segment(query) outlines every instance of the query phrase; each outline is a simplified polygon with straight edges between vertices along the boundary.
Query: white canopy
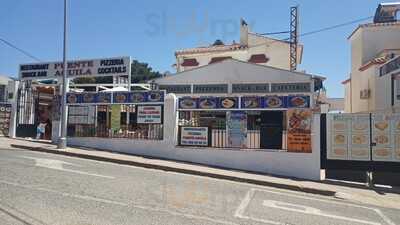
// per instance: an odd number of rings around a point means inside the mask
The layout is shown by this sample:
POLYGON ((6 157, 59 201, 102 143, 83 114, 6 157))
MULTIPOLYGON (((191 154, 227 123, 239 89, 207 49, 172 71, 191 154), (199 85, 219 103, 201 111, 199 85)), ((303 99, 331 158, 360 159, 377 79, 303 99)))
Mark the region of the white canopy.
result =
POLYGON ((99 92, 121 92, 128 91, 128 89, 124 87, 118 86, 120 87, 116 87, 109 89, 107 89, 99 92))

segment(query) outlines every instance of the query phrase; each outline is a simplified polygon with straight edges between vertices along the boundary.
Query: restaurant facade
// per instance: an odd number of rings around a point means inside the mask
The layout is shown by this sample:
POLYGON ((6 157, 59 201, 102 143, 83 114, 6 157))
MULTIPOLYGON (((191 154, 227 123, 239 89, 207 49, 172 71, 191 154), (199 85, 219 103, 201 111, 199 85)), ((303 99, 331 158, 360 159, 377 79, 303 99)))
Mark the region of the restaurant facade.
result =
MULTIPOLYGON (((320 76, 285 70, 231 59, 153 80, 150 89, 131 90, 130 85, 123 85, 94 91, 72 88, 67 93, 68 115, 68 134, 67 141, 69 145, 109 150, 131 154, 178 160, 228 168, 294 177, 317 180, 324 179, 324 175, 320 169, 320 117, 316 100, 324 78, 320 76)), ((58 82, 59 63, 41 63, 47 66, 33 64, 21 65, 20 79, 13 112, 14 117, 15 135, 21 137, 32 137, 39 123, 46 123, 46 131, 40 138, 57 141, 59 136, 59 108, 60 102, 58 82), (55 82, 42 81, 51 79, 55 82)), ((75 71, 68 72, 70 78, 83 76, 130 76, 130 57, 117 57, 108 59, 85 60, 71 61, 68 65, 75 71)))

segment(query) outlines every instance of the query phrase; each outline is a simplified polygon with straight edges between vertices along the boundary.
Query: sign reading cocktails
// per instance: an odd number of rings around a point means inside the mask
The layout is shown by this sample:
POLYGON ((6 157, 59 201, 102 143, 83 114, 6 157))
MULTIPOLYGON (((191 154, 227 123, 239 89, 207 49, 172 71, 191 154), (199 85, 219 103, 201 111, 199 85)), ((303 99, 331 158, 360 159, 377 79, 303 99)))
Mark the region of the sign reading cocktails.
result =
MULTIPOLYGON (((92 59, 88 60, 84 60, 68 61, 67 66, 67 76, 71 78, 80 77, 107 76, 121 76, 130 74, 130 57, 114 57, 116 58, 92 59)), ((62 62, 47 62, 45 63, 25 64, 21 64, 19 70, 19 77, 24 80, 45 79, 55 78, 62 77, 63 73, 63 67, 64 67, 62 62)))

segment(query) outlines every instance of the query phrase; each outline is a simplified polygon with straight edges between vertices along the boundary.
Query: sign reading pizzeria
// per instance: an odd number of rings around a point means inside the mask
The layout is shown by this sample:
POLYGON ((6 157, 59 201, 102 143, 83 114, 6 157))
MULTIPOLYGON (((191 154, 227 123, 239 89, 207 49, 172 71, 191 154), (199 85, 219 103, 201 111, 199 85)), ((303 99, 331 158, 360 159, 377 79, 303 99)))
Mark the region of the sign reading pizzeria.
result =
MULTIPOLYGON (((113 58, 96 59, 82 60, 67 61, 67 77, 77 77, 100 76, 117 76, 130 75, 130 57, 117 57, 113 58)), ((24 80, 45 79, 53 78, 62 77, 64 68, 63 62, 49 62, 47 63, 25 64, 20 65, 19 70, 19 77, 24 80)))

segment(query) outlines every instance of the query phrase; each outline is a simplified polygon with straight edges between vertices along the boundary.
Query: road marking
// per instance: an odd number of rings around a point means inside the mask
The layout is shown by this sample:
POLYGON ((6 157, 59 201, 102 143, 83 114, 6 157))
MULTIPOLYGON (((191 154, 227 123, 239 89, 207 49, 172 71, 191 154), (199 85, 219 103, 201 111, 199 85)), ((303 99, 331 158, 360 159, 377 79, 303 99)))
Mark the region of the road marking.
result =
POLYGON ((117 205, 124 206, 128 206, 128 204, 116 201, 101 198, 85 195, 74 194, 48 189, 46 188, 34 187, 30 185, 25 185, 13 182, 6 181, 4 180, 0 180, 0 183, 14 186, 18 187, 32 190, 48 192, 60 195, 67 197, 76 198, 84 200, 93 201, 104 203, 117 205))
POLYGON ((215 223, 219 224, 234 225, 240 225, 233 222, 223 220, 215 219, 203 216, 199 216, 191 214, 177 212, 166 209, 155 207, 150 207, 132 204, 123 203, 123 202, 116 201, 85 195, 74 194, 57 191, 45 188, 35 187, 29 185, 25 185, 13 182, 2 180, 0 180, 0 183, 4 184, 32 190, 48 192, 60 195, 66 197, 76 198, 88 201, 92 201, 110 204, 126 207, 131 207, 149 211, 164 212, 172 215, 185 217, 188 218, 202 220, 206 220, 215 223))
POLYGON ((315 208, 307 206, 278 201, 270 200, 263 200, 263 205, 267 207, 285 210, 289 211, 302 213, 312 215, 321 216, 336 219, 365 224, 377 225, 381 225, 381 223, 367 221, 354 218, 350 218, 348 217, 335 215, 322 212, 320 209, 315 208))
POLYGON ((250 203, 254 196, 256 189, 253 189, 253 188, 248 191, 238 207, 235 212, 234 217, 240 218, 243 219, 248 219, 259 222, 277 225, 285 225, 285 224, 280 222, 268 220, 253 218, 249 216, 244 215, 244 213, 246 209, 250 203))
MULTIPOLYGON (((286 225, 286 223, 256 218, 249 216, 244 215, 245 211, 253 198, 256 191, 273 193, 274 194, 287 196, 299 198, 308 200, 317 201, 323 202, 331 204, 343 205, 352 207, 356 207, 370 210, 374 211, 389 225, 397 225, 392 221, 379 209, 360 205, 349 203, 334 201, 326 199, 322 199, 309 197, 286 192, 282 193, 277 191, 267 190, 265 189, 251 188, 246 194, 235 212, 234 216, 238 218, 253 220, 259 222, 277 225, 286 225)), ((382 224, 380 223, 375 223, 367 221, 367 224, 382 224)), ((292 211, 294 210, 296 209, 292 209, 292 211)), ((268 201, 267 204, 268 206, 268 201)), ((284 203, 287 204, 289 203, 284 203)), ((357 220, 359 219, 354 219, 357 220)))
POLYGON ((23 158, 29 159, 33 159, 35 162, 35 166, 61 171, 74 173, 84 175, 99 177, 104 178, 113 179, 116 177, 104 175, 94 173, 90 173, 82 171, 64 168, 64 165, 80 166, 79 165, 59 160, 43 158, 32 157, 28 156, 20 156, 23 158))

